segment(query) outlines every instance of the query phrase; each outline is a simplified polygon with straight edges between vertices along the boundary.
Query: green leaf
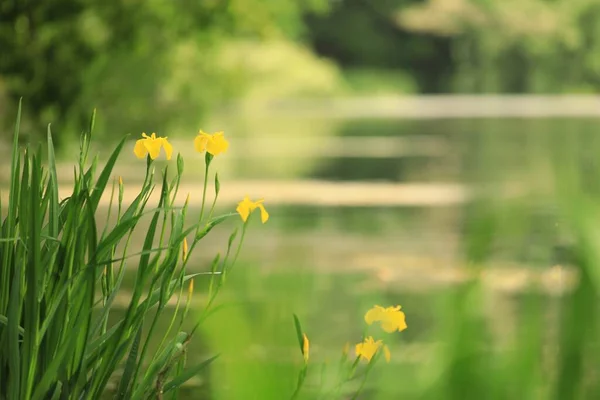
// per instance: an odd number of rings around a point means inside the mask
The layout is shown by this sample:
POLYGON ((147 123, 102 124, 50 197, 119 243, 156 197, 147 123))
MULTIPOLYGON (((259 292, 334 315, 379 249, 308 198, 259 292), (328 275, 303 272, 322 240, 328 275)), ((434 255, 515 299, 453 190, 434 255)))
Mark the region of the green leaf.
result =
POLYGON ((97 111, 96 108, 94 108, 90 119, 89 127, 89 131, 88 131, 90 135, 92 134, 95 126, 95 123, 97 111))
POLYGON ((218 195, 220 191, 220 183, 218 175, 218 173, 216 173, 215 176, 215 196, 219 196, 218 195))
POLYGON ((64 344, 59 346, 57 352, 46 370, 39 381, 36 382, 36 386, 31 400, 41 400, 46 398, 47 393, 51 386, 53 381, 55 380, 58 375, 59 371, 62 367, 63 360, 67 354, 68 350, 73 348, 69 346, 64 344))
POLYGON ((302 354, 304 353, 303 348, 303 331, 301 326, 300 321, 296 314, 293 314, 294 322, 298 341, 300 350, 302 354))
POLYGON ((7 320, 8 324, 7 331, 8 366, 10 371, 13 371, 11 378, 8 383, 8 387, 9 399, 20 399, 20 385, 21 377, 19 343, 19 323, 21 312, 21 288, 22 264, 17 261, 12 281, 8 306, 8 316, 7 320))
MULTIPOLYGON (((88 357, 93 357, 93 353, 100 347, 108 341, 112 335, 114 335, 118 327, 123 324, 125 320, 123 319, 115 323, 111 329, 98 338, 92 341, 88 349, 88 357)), ((143 314, 141 313, 148 303, 148 308, 150 308, 157 304, 160 299, 160 289, 155 289, 149 297, 144 300, 140 305, 141 310, 138 310, 135 318, 140 318, 143 314)), ((206 273, 193 273, 195 274, 186 275, 182 280, 179 278, 171 280, 172 290, 181 286, 175 286, 178 284, 182 285, 197 276, 202 275, 206 273)))
POLYGON ((140 344, 142 335, 142 326, 140 325, 137 329, 137 333, 132 345, 125 367, 121 380, 118 387, 116 398, 119 399, 125 399, 129 392, 129 388, 134 386, 136 382, 131 382, 131 379, 137 363, 136 364, 140 344))
POLYGON ((62 392, 62 382, 60 381, 58 381, 55 388, 54 392, 51 398, 51 400, 59 400, 62 392))
POLYGON ((102 259, 105 253, 110 251, 114 245, 116 245, 128 231, 136 225, 141 216, 142 215, 138 215, 127 219, 122 219, 118 225, 106 236, 106 238, 99 243, 96 249, 96 253, 98 258, 102 259))
POLYGON ((183 172, 184 166, 184 160, 180 153, 178 153, 177 158, 177 172, 178 176, 181 176, 183 172))
POLYGON ((169 362, 176 358, 177 354, 182 352, 183 348, 183 344, 190 336, 184 332, 179 332, 176 336, 165 348, 151 364, 148 368, 143 380, 131 398, 133 400, 138 400, 145 398, 144 394, 148 389, 152 387, 152 384, 159 373, 163 370, 168 367, 169 362))
POLYGON ((212 357, 193 367, 183 371, 180 375, 177 376, 172 380, 165 384, 162 392, 166 393, 172 390, 177 389, 187 381, 195 376, 217 359, 221 355, 216 355, 212 357))
MULTIPOLYGON (((8 327, 8 319, 6 316, 2 315, 0 315, 0 324, 2 324, 8 327)), ((22 335, 24 334, 24 329, 20 326, 18 326, 19 333, 22 335)))
POLYGON ((50 197, 49 220, 48 219, 49 229, 48 233, 50 237, 56 238, 58 235, 58 217, 59 213, 58 206, 58 182, 56 168, 56 162, 50 123, 47 129, 48 153, 48 164, 50 176, 50 179, 48 183, 48 189, 50 193, 50 197))
POLYGON ((212 220, 207 223, 203 230, 198 233, 195 240, 199 240, 206 236, 213 228, 223 222, 228 218, 238 214, 232 213, 228 214, 213 218, 212 220))
POLYGON ((31 216, 29 221, 28 259, 25 274, 27 288, 24 300, 24 323, 25 335, 23 341, 23 358, 28 361, 22 365, 21 395, 29 399, 35 383, 35 373, 37 366, 38 350, 39 309, 38 292, 43 274, 43 266, 41 262, 41 240, 40 235, 42 226, 40 207, 41 199, 40 178, 41 166, 39 157, 34 154, 31 158, 32 162, 31 171, 31 189, 29 195, 29 204, 31 216))
POLYGON ((119 143, 109 158, 97 181, 93 192, 92 193, 91 198, 92 210, 95 212, 98 206, 101 197, 104 191, 109 180, 114 166, 126 141, 127 137, 124 137, 119 143))

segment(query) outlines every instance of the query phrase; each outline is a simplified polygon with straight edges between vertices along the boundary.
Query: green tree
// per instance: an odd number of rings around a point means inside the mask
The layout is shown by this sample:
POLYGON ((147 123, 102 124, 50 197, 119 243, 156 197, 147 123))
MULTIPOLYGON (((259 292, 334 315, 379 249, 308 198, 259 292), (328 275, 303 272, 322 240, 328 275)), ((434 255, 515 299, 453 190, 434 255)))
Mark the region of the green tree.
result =
POLYGON ((453 81, 454 90, 461 92, 560 93, 576 91, 590 92, 600 90, 600 4, 595 0, 428 0, 420 4, 397 10, 396 19, 400 26, 416 33, 426 33, 451 39, 453 59, 457 71, 453 81))
MULTIPOLYGON (((224 1, 112 0, 64 0, 36 1, 4 0, 0 3, 0 84, 13 106, 22 95, 26 110, 25 133, 43 132, 43 126, 49 122, 57 123, 58 137, 66 124, 82 125, 94 107, 99 107, 101 117, 106 109, 107 117, 119 119, 119 134, 128 129, 158 129, 165 126, 181 108, 201 115, 213 104, 237 91, 212 67, 208 56, 198 71, 197 81, 204 81, 207 92, 202 104, 186 104, 187 95, 185 87, 175 94, 167 85, 177 71, 172 59, 175 51, 180 51, 183 43, 210 56, 225 39, 235 37, 274 37, 295 38, 303 31, 303 17, 305 13, 326 11, 328 0, 228 0, 224 1), (182 101, 172 100, 181 95, 182 101)), ((14 115, 9 108, 6 117, 14 115)), ((203 86, 194 81, 190 86, 203 86)))

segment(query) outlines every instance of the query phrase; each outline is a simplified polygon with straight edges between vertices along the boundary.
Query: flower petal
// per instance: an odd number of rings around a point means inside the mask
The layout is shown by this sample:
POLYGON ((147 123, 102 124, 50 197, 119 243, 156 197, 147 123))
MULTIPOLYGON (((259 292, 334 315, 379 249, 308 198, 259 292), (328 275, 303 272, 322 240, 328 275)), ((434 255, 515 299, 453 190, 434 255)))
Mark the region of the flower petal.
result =
POLYGON ((397 330, 398 329, 398 325, 392 320, 388 319, 385 320, 381 322, 381 327, 385 332, 390 333, 391 333, 397 330))
POLYGON ((269 218, 269 214, 266 210, 264 206, 262 204, 258 204, 258 208, 259 206, 261 216, 261 220, 263 224, 267 222, 269 218))
POLYGON ((160 152, 161 144, 161 140, 155 139, 148 139, 144 141, 144 145, 149 154, 151 159, 153 160, 157 158, 159 156, 160 152))
POLYGON ((199 134, 194 140, 194 146, 196 151, 200 153, 204 152, 206 150, 208 139, 205 133, 205 135, 199 134))
POLYGON ((168 142, 167 138, 162 138, 162 145, 165 151, 166 156, 167 160, 170 160, 173 152, 173 148, 171 144, 168 142))
POLYGON ((407 329, 406 318, 404 312, 400 311, 395 311, 391 316, 390 320, 395 326, 398 331, 402 331, 406 329, 407 329))
POLYGON ((145 158, 148 152, 144 144, 144 143, 146 139, 141 139, 137 140, 133 151, 137 158, 141 159, 145 158))
POLYGON ((390 351, 388 347, 384 345, 383 348, 385 360, 389 363, 391 359, 391 355, 390 351))
POLYGON ((215 156, 226 151, 228 149, 229 143, 225 139, 222 134, 217 137, 217 134, 213 135, 208 139, 206 147, 206 151, 215 156))
POLYGON ((355 352, 357 357, 361 357, 366 359, 368 362, 368 358, 363 354, 363 347, 364 347, 362 343, 359 343, 355 345, 355 352))
POLYGON ((364 318, 367 324, 371 325, 373 322, 380 321, 384 318, 385 312, 384 308, 380 306, 376 305, 366 313, 364 318))
POLYGON ((238 203, 236 210, 244 222, 246 222, 248 218, 251 211, 250 207, 251 203, 247 196, 242 201, 238 203))

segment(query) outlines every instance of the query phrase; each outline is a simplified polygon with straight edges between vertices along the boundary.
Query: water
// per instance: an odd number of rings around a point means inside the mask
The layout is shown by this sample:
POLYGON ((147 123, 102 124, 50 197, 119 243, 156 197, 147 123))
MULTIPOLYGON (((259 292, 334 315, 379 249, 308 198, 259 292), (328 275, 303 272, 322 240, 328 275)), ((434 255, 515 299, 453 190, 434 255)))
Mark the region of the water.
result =
MULTIPOLYGON (((275 200, 265 199, 272 218, 265 226, 253 220, 240 261, 220 300, 226 307, 207 321, 188 356, 191 363, 221 352, 221 359, 188 388, 188 398, 228 399, 251 398, 287 398, 302 360, 296 347, 291 313, 299 314, 312 343, 311 363, 336 360, 346 342, 357 343, 363 330, 363 313, 374 304, 401 304, 408 315, 409 330, 388 338, 394 361, 375 378, 366 398, 381 399, 426 397, 444 363, 438 346, 444 339, 439 316, 447 313, 450 289, 462 285, 470 260, 485 263, 489 271, 510 272, 487 279, 483 299, 494 343, 501 345, 503 337, 514 335, 523 312, 520 297, 530 295, 545 301, 551 294, 544 288, 523 286, 517 272, 534 271, 540 281, 554 264, 569 262, 569 243, 573 236, 557 211, 556 174, 577 170, 582 184, 590 194, 598 194, 597 164, 599 119, 588 118, 506 119, 481 118, 477 119, 306 121, 232 121, 232 151, 216 161, 222 184, 253 179, 256 193, 261 193, 261 182, 295 182, 321 180, 339 183, 361 183, 360 190, 368 194, 372 183, 460 184, 483 190, 480 200, 465 203, 396 205, 344 204, 345 199, 334 190, 326 191, 332 205, 308 204, 293 190, 275 200)), ((221 226, 202 243, 189 266, 191 270, 206 270, 216 251, 223 251, 236 219, 221 226)), ((202 169, 186 154, 187 181, 197 182, 202 169)), ((119 166, 128 184, 136 180, 137 167, 119 166)), ((196 291, 201 298, 207 282, 198 282, 196 291)), ((199 213, 197 207, 190 210, 190 221, 199 213)), ((311 374, 310 385, 316 385, 320 378, 311 374)), ((132 247, 141 246, 142 233, 132 247)), ((552 305, 545 310, 552 316, 552 305)))

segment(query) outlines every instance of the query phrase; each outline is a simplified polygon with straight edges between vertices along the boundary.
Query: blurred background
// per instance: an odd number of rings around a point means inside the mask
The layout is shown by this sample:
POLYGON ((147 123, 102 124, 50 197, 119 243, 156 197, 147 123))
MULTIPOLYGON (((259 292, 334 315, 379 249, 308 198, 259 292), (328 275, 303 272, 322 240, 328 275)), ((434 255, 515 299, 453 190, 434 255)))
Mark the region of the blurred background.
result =
MULTIPOLYGON (((167 137, 186 160, 181 194, 200 202, 204 157, 194 153, 191 142, 199 128, 209 132, 224 130, 232 147, 213 163, 221 175, 221 211, 230 211, 243 196, 263 197, 272 219, 264 226, 254 221, 237 269, 220 301, 224 308, 209 320, 189 357, 196 361, 219 352, 223 354, 208 373, 192 381, 182 399, 286 399, 291 395, 302 360, 297 348, 291 313, 298 313, 311 340, 311 363, 306 398, 314 398, 315 387, 334 385, 336 363, 346 342, 360 342, 365 312, 374 304, 404 306, 409 329, 385 338, 392 351, 392 363, 376 367, 361 399, 600 399, 600 347, 598 341, 598 287, 600 280, 598 213, 600 136, 600 3, 595 0, 121 0, 55 0, 40 2, 0 1, 0 143, 2 191, 6 193, 10 142, 19 97, 23 97, 22 141, 43 141, 50 122, 61 163, 60 172, 67 196, 81 131, 86 127, 93 109, 98 109, 93 144, 102 162, 124 134, 131 134, 131 147, 142 131, 167 137)), ((218 230, 195 255, 192 269, 205 271, 216 251, 224 250, 233 223, 218 230)), ((127 148, 116 168, 131 196, 136 194, 145 168, 127 148)), ((199 282, 194 304, 200 309, 207 299, 199 282)), ((351 394, 359 383, 351 381, 345 388, 351 394)))

